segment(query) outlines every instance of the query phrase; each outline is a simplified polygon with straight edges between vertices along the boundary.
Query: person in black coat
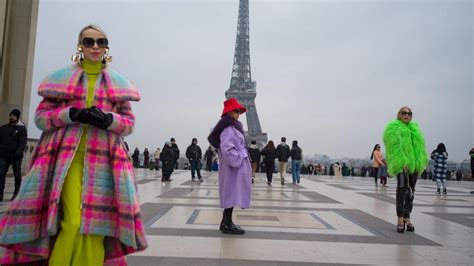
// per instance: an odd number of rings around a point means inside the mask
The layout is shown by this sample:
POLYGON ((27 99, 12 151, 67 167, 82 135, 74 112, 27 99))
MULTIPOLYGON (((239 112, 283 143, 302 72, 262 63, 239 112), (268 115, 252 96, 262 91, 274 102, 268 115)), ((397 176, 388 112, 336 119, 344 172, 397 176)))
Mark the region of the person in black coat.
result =
POLYGON ((147 148, 145 148, 144 153, 144 168, 147 169, 149 168, 149 158, 150 160, 149 152, 147 148))
POLYGON ((164 146, 160 154, 160 160, 162 163, 162 181, 171 181, 170 177, 173 171, 175 159, 174 151, 173 151, 171 142, 167 141, 164 146))
POLYGON ((171 142, 174 155, 174 159, 173 166, 174 164, 174 169, 178 169, 178 160, 180 155, 180 151, 176 142, 174 138, 171 138, 170 140, 171 142))
POLYGON ((300 166, 302 158, 302 150, 298 145, 297 139, 292 142, 292 148, 290 151, 290 156, 292 160, 292 174, 293 184, 298 183, 299 185, 300 181, 300 166))
POLYGON ((15 182, 15 188, 11 200, 14 200, 18 193, 21 185, 21 163, 25 150, 27 139, 27 130, 24 124, 20 120, 21 112, 17 109, 15 109, 10 112, 9 119, 9 123, 0 127, 0 201, 3 201, 3 195, 5 184, 5 180, 8 169, 12 164, 15 182))
POLYGON ((201 148, 196 144, 198 143, 197 138, 193 138, 192 141, 191 145, 188 146, 186 152, 186 156, 189 161, 190 164, 192 181, 194 181, 196 172, 199 180, 201 182, 203 181, 202 178, 200 170, 201 166, 202 153, 201 148))
POLYGON ((261 155, 260 151, 257 146, 255 140, 251 140, 251 145, 247 148, 249 153, 252 166, 252 183, 256 182, 255 181, 256 172, 260 162, 261 155))
POLYGON ((308 173, 309 175, 313 175, 314 169, 314 165, 310 163, 308 166, 308 173))
POLYGON ((139 168, 139 159, 140 153, 138 148, 136 147, 132 156, 133 164, 134 168, 139 168))
POLYGON ((288 145, 286 143, 286 139, 287 138, 283 137, 281 139, 281 143, 276 147, 278 162, 279 160, 279 169, 281 180, 281 184, 284 185, 285 178, 285 174, 287 170, 288 162, 288 160, 290 156, 290 149, 288 145))
POLYGON ((210 172, 211 170, 212 172, 212 166, 214 154, 214 151, 213 151, 211 146, 210 145, 205 154, 204 159, 206 162, 206 171, 210 172))
POLYGON ((264 157, 263 162, 264 160, 266 166, 267 184, 271 185, 272 181, 272 177, 275 167, 275 160, 277 156, 277 152, 275 147, 273 141, 270 140, 266 146, 262 149, 261 154, 264 157))

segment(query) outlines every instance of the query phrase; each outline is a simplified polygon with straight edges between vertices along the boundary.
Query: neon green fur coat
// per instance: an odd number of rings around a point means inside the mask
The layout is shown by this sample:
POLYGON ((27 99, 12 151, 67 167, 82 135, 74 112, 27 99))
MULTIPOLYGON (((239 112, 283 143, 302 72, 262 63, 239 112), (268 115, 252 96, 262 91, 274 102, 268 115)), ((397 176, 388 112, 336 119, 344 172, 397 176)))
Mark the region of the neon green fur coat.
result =
POLYGON ((386 152, 386 156, 388 167, 388 171, 391 176, 395 176, 403 171, 403 167, 407 165, 409 173, 420 173, 425 169, 428 164, 428 156, 426 152, 424 137, 417 123, 413 122, 406 124, 397 119, 388 123, 384 131, 383 141, 384 141, 386 152))

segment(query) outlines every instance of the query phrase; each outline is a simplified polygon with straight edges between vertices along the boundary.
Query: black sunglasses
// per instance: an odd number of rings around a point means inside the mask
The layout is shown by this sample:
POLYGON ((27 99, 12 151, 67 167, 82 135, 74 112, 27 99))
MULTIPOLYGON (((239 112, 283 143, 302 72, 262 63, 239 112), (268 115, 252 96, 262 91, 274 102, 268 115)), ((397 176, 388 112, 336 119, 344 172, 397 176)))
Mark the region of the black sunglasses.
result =
POLYGON ((404 115, 412 116, 413 113, 411 112, 402 111, 401 114, 404 115))
POLYGON ((107 48, 108 46, 108 39, 106 38, 99 38, 96 40, 92 38, 87 37, 82 39, 82 44, 87 48, 92 48, 96 42, 99 48, 107 48))

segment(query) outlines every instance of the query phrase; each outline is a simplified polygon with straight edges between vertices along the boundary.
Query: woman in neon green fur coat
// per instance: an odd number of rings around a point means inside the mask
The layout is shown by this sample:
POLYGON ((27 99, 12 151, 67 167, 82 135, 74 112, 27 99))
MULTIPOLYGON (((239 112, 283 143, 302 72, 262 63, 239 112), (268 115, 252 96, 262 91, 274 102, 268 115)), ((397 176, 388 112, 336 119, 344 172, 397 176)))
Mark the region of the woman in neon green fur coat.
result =
POLYGON ((397 223, 397 232, 404 233, 406 223, 406 231, 414 231, 414 227, 410 220, 410 215, 413 205, 415 186, 418 176, 426 167, 428 163, 428 156, 426 152, 424 137, 417 123, 411 121, 413 113, 410 108, 405 106, 399 110, 396 120, 391 121, 385 128, 383 138, 386 150, 386 157, 388 165, 388 171, 391 176, 397 176, 396 203, 396 208, 398 220, 397 223))

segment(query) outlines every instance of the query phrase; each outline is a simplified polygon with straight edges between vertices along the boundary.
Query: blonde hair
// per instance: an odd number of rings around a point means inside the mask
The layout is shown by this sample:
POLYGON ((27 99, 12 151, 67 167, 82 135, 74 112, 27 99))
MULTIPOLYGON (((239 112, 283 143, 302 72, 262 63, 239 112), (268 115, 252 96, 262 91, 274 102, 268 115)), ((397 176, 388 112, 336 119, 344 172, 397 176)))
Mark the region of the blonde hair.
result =
POLYGON ((407 106, 404 106, 400 108, 397 114, 397 119, 400 120, 401 120, 401 114, 403 109, 407 109, 411 112, 412 112, 411 108, 407 106))
POLYGON ((82 36, 83 32, 89 29, 92 29, 97 31, 104 35, 105 38, 107 38, 107 35, 104 30, 99 27, 99 26, 91 24, 90 24, 86 26, 79 32, 78 37, 78 46, 81 45, 82 41, 82 36))

